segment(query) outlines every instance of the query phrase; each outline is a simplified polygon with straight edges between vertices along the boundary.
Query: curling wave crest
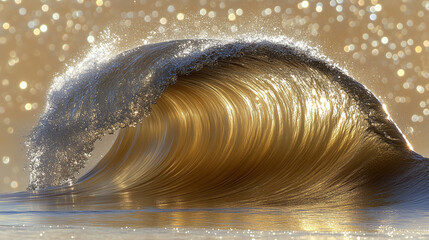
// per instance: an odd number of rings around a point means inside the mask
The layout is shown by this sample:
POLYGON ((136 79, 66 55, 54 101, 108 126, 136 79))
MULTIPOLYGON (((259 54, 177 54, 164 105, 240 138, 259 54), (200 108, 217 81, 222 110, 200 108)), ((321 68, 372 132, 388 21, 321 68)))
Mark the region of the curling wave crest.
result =
POLYGON ((27 141, 31 172, 30 189, 39 190, 47 188, 62 192, 74 192, 89 196, 102 196, 126 193, 134 199, 151 198, 166 202, 225 201, 255 204, 297 204, 321 201, 349 204, 357 202, 371 202, 374 196, 387 197, 393 188, 398 192, 422 191, 427 185, 427 161, 409 148, 408 142, 372 93, 342 70, 326 61, 312 49, 297 46, 293 42, 262 39, 242 40, 186 39, 143 45, 96 63, 86 65, 74 72, 69 71, 57 78, 49 92, 46 109, 27 141), (95 167, 78 181, 75 175, 83 168, 96 140, 117 130, 119 134, 111 149, 95 167))

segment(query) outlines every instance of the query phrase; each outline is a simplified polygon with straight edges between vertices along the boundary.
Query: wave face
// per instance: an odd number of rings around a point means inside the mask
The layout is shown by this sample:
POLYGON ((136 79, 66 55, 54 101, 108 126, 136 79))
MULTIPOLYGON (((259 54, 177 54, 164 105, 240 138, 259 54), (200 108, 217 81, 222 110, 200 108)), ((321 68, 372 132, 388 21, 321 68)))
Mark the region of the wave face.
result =
POLYGON ((427 184, 427 161, 411 150, 407 141, 374 95, 340 69, 324 60, 312 50, 284 40, 207 40, 179 40, 140 46, 98 63, 84 64, 76 71, 69 71, 56 79, 49 93, 46 110, 28 140, 31 175, 29 189, 40 190, 48 188, 63 192, 72 192, 90 196, 102 196, 125 193, 138 199, 151 197, 170 202, 215 201, 220 200, 267 204, 295 204, 349 199, 348 203, 359 201, 371 202, 373 195, 382 196, 389 195, 391 189, 406 189, 413 185, 415 189, 423 189, 427 184), (83 168, 96 140, 116 130, 120 131, 117 139, 105 157, 89 172, 76 182, 75 175, 83 168))

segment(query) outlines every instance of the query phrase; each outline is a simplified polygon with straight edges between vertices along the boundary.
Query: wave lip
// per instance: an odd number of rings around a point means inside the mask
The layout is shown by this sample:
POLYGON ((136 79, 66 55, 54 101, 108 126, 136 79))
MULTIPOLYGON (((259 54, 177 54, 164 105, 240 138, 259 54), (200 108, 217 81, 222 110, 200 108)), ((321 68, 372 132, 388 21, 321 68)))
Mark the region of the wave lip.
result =
POLYGON ((106 133, 122 128, 117 141, 103 160, 74 187, 97 189, 105 183, 107 192, 134 191, 156 196, 167 193, 183 197, 204 189, 206 196, 221 196, 234 193, 248 196, 254 189, 267 188, 262 201, 301 198, 308 196, 332 195, 341 186, 346 191, 395 174, 398 170, 382 175, 382 168, 392 169, 402 165, 401 159, 414 157, 406 139, 371 92, 340 69, 326 61, 312 49, 300 47, 286 40, 264 39, 238 40, 187 39, 145 45, 126 51, 106 60, 90 64, 76 72, 68 72, 56 78, 48 96, 46 110, 28 139, 31 172, 30 189, 41 189, 75 183, 74 176, 84 165, 93 148, 94 142, 106 133), (306 176, 313 176, 306 180, 302 180, 306 176))

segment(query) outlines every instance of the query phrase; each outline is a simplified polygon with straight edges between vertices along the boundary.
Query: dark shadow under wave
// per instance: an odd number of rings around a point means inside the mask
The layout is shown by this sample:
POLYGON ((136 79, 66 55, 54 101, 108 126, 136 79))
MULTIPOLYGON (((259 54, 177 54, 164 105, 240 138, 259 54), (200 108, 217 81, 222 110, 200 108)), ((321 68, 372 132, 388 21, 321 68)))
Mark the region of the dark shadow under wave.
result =
POLYGON ((320 203, 347 206, 376 204, 378 200, 399 201, 405 196, 414 195, 413 201, 422 202, 428 192, 427 160, 412 151, 404 137, 373 94, 338 68, 326 62, 312 50, 300 48, 289 42, 257 40, 222 41, 218 40, 181 40, 141 46, 95 64, 88 64, 77 72, 68 72, 57 78, 49 94, 46 110, 28 140, 31 171, 30 189, 37 189, 40 196, 74 193, 83 198, 94 197, 127 198, 129 202, 151 201, 168 204, 203 203, 235 203, 255 205, 288 205, 320 203), (105 134, 120 129, 116 142, 99 164, 76 183, 74 177, 84 165, 95 141, 105 134))

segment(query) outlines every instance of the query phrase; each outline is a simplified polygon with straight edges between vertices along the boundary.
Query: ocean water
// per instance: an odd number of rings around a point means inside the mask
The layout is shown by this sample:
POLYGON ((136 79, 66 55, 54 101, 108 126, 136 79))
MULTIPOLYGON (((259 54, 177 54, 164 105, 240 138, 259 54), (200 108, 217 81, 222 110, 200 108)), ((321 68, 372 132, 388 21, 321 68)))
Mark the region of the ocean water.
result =
POLYGON ((0 44, 10 48, 7 66, 1 68, 4 104, 0 108, 6 128, 1 140, 23 148, 3 150, 3 183, 12 189, 0 195, 0 225, 2 238, 153 239, 203 239, 360 238, 429 238, 429 164, 426 156, 429 78, 427 60, 429 41, 425 32, 428 6, 427 1, 394 3, 355 1, 345 2, 289 1, 277 5, 267 1, 249 3, 204 1, 174 3, 166 1, 139 1, 120 5, 116 1, 95 1, 23 3, 19 1, 1 3, 0 10, 14 12, 3 18, 0 44), (397 11, 410 17, 405 20, 395 15, 397 11), (38 60, 44 60, 45 66, 37 68, 38 60), (27 76, 20 72, 19 68, 27 68, 27 76), (77 45, 83 41, 87 44, 79 49, 77 45), (38 73, 31 77, 30 70, 38 73), (18 20, 18 15, 28 20, 18 20), (25 121, 26 114, 33 114, 25 121))

